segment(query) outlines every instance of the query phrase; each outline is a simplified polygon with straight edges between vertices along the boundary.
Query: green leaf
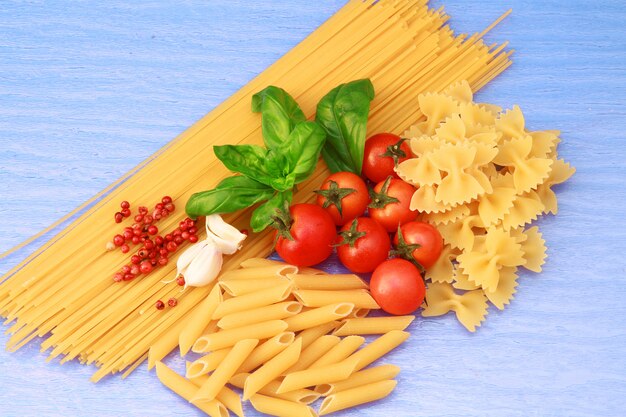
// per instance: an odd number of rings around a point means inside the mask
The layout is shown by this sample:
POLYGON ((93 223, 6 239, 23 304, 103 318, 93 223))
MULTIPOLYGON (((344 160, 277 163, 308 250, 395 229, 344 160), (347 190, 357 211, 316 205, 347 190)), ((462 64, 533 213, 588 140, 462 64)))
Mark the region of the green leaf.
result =
POLYGON ((222 180, 215 189, 201 192, 193 194, 187 202, 185 209, 188 216, 195 219, 199 216, 204 216, 216 213, 230 213, 245 208, 272 197, 274 190, 268 186, 260 183, 244 176, 233 176, 222 180))
POLYGON ((268 152, 265 148, 254 145, 223 145, 221 146, 214 146, 215 155, 223 162, 226 167, 232 171, 238 172, 254 180, 267 185, 272 186, 272 181, 281 174, 277 172, 271 172, 268 170, 267 161, 268 152))
POLYGON ((314 171, 320 156, 320 152, 326 140, 326 135, 324 130, 317 123, 305 121, 297 124, 289 136, 289 140, 274 152, 279 153, 285 157, 286 161, 285 169, 289 175, 293 175, 296 184, 301 182, 308 178, 314 171))
POLYGON ((264 142, 267 148, 272 149, 276 148, 288 140, 290 134, 296 125, 300 122, 307 119, 295 100, 283 89, 273 86, 269 86, 257 93, 252 98, 252 112, 261 112, 262 116, 262 131, 264 142))
POLYGON ((370 104, 374 97, 374 89, 370 79, 362 79, 343 84, 335 88, 320 100, 317 107, 316 121, 323 127, 328 136, 324 150, 322 154, 331 171, 347 170, 360 175, 363 161, 364 146, 366 137, 366 126, 370 108, 370 104))
POLYGON ((282 209, 285 205, 285 201, 289 205, 294 195, 290 189, 289 191, 279 192, 266 202, 255 209, 252 214, 250 225, 254 232, 260 232, 273 223, 273 217, 275 216, 278 209, 282 209))

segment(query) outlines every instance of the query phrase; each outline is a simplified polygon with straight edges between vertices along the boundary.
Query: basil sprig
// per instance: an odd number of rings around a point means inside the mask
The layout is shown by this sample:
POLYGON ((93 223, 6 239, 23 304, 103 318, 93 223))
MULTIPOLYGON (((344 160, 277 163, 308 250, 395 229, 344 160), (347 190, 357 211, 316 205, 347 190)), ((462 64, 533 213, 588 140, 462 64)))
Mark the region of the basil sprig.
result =
POLYGON ((366 135, 366 126, 370 108, 370 104, 374 97, 374 89, 370 79, 361 79, 340 85, 329 92, 318 104, 317 109, 316 122, 323 127, 327 135, 327 141, 322 151, 324 160, 332 172, 347 171, 360 175, 362 168, 366 135))
POLYGON ((186 213, 193 218, 203 215, 233 212, 267 200, 253 211, 250 227, 256 232, 263 230, 271 223, 272 216, 276 209, 291 202, 294 186, 309 177, 314 170, 326 138, 326 133, 317 123, 306 121, 304 114, 293 98, 285 91, 277 87, 271 86, 252 96, 252 110, 262 114, 262 131, 265 147, 254 145, 232 145, 214 146, 215 155, 229 169, 242 175, 226 178, 215 189, 193 194, 186 204, 186 213))

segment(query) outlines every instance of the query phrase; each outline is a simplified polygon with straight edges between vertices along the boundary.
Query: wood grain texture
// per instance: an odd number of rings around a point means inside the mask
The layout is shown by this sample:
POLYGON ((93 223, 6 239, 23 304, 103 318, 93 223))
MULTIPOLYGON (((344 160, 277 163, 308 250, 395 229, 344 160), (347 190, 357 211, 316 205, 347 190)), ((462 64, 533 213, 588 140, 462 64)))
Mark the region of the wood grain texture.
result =
MULTIPOLYGON (((561 129, 560 153, 579 170, 570 182, 558 188, 560 214, 539 221, 551 256, 541 275, 523 274, 515 301, 504 313, 491 309, 486 323, 474 334, 468 334, 452 317, 419 319, 412 324, 410 341, 389 356, 388 362, 403 365, 398 388, 390 399, 337 416, 622 416, 626 407, 626 212, 626 43, 626 6, 619 0, 598 2, 542 0, 480 1, 436 0, 434 6, 446 5, 455 31, 479 31, 509 6, 514 14, 488 36, 491 41, 509 40, 516 51, 513 67, 479 93, 478 100, 508 106, 520 104, 532 129, 561 129)), ((101 2, 89 1, 3 1, 0 5, 0 252, 5 251, 76 207, 170 140, 290 49, 340 7, 343 1, 267 1, 101 2)), ((35 342, 13 355, 0 350, 0 416, 189 416, 201 414, 166 390, 143 366, 125 382, 113 377, 95 386, 87 381, 93 369, 74 364, 46 364, 35 342)), ((27 254, 29 248, 0 262, 0 272, 5 272, 27 254)), ((182 371, 183 360, 172 356, 167 363, 182 371)), ((247 416, 259 415, 246 405, 247 416)))

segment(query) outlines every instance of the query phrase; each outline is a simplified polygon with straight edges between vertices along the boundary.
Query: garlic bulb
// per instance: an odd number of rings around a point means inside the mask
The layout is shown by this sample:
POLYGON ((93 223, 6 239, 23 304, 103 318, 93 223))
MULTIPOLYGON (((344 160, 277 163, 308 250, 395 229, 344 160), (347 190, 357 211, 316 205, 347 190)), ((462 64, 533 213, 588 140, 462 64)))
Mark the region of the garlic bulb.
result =
POLYGON ((221 270, 223 261, 222 257, 223 253, 229 255, 234 253, 241 248, 242 243, 246 236, 237 229, 223 220, 219 214, 213 214, 206 217, 206 228, 207 238, 189 247, 179 258, 177 262, 177 276, 183 275, 185 279, 185 287, 190 286, 198 287, 207 285, 215 279, 221 270))

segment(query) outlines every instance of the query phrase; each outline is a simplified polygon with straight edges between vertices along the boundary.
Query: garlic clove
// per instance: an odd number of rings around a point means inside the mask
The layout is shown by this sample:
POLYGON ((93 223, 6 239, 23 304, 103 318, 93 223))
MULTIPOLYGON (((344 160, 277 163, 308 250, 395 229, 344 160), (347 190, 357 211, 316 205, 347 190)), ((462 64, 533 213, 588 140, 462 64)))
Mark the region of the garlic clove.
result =
POLYGON ((206 241, 199 242, 191 246, 181 254, 177 261, 177 276, 182 275, 184 276, 187 269, 191 263, 195 258, 209 243, 205 240, 206 241))
POLYGON ((205 244, 200 253, 196 255, 187 268, 185 274, 185 282, 187 286, 199 287, 207 285, 215 279, 221 270, 223 261, 221 252, 216 245, 207 243, 205 244))
POLYGON ((206 223, 205 225, 207 233, 214 241, 221 252, 229 255, 234 253, 240 248, 243 241, 247 236, 239 231, 238 229, 224 221, 219 214, 213 214, 206 217, 206 223))

